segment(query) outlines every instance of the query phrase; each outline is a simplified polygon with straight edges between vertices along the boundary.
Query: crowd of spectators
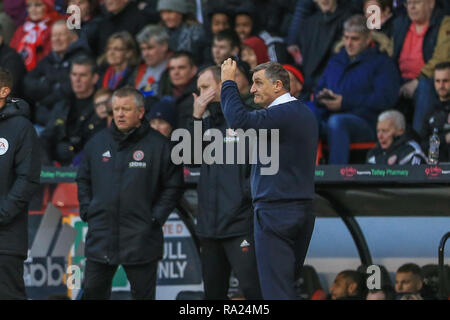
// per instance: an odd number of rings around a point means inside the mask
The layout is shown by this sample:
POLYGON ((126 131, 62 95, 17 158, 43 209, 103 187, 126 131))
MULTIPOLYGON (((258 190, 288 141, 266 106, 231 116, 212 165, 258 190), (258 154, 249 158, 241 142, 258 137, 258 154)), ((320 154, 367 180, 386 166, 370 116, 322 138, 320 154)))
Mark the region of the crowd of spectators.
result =
MULTIPOLYGON (((375 273, 368 273, 365 267, 361 266, 356 270, 347 269, 338 273, 330 287, 328 295, 317 295, 318 299, 323 300, 327 299, 334 300, 435 300, 447 297, 440 297, 440 286, 444 286, 444 293, 448 288, 449 282, 439 283, 439 274, 437 265, 425 265, 421 267, 415 263, 410 262, 402 265, 396 270, 395 274, 392 278, 386 268, 382 265, 377 265, 379 272, 379 279, 371 278, 375 273)), ((447 265, 444 271, 448 273, 449 269, 447 265)))
POLYGON ((14 96, 23 98, 30 106, 31 118, 46 151, 45 164, 77 165, 84 145, 91 136, 111 123, 111 112, 108 100, 114 90, 128 85, 140 90, 145 97, 146 116, 152 127, 169 137, 173 129, 186 127, 193 114, 194 98, 199 96, 198 75, 205 68, 220 64, 230 56, 239 61, 238 85, 244 102, 255 108, 250 90, 252 83, 250 68, 268 61, 278 61, 289 71, 292 95, 300 99, 313 110, 319 123, 321 143, 328 145, 328 156, 323 162, 331 164, 348 164, 352 142, 374 142, 377 146, 367 156, 367 163, 398 164, 426 163, 429 137, 436 127, 441 138, 439 161, 449 161, 450 129, 450 2, 441 0, 241 0, 4 0, 0 5, 0 66, 10 70, 14 78, 14 96), (79 7, 80 18, 73 19, 74 12, 66 9, 73 4, 79 7), (369 28, 368 22, 380 23, 375 29, 369 28), (79 22, 79 27, 72 28, 73 22, 79 22))

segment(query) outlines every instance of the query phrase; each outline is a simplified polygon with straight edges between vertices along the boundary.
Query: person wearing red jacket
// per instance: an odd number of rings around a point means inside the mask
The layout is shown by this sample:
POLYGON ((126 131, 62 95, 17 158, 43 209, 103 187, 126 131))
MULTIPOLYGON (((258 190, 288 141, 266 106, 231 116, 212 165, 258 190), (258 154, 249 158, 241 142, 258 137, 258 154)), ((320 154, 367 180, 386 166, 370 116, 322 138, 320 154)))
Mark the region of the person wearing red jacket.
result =
POLYGON ((49 54, 51 50, 50 37, 51 25, 57 20, 64 17, 54 10, 54 0, 27 0, 26 3, 28 14, 25 23, 17 28, 9 45, 18 52, 22 57, 27 70, 28 71, 32 70, 42 58, 49 54))

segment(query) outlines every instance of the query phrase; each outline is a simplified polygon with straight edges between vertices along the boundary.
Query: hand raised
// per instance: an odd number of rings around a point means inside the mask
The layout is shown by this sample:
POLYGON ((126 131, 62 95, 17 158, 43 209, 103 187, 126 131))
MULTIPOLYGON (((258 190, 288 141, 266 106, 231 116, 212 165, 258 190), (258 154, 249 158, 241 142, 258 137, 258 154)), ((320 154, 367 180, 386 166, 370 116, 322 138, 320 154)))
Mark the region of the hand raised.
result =
POLYGON ((203 115, 208 105, 214 98, 215 94, 215 90, 210 90, 198 96, 196 93, 193 93, 194 100, 193 111, 193 116, 196 118, 202 118, 203 115))
POLYGON ((222 82, 229 80, 235 81, 235 78, 237 66, 237 62, 230 58, 228 58, 228 59, 224 61, 221 67, 221 78, 222 82))

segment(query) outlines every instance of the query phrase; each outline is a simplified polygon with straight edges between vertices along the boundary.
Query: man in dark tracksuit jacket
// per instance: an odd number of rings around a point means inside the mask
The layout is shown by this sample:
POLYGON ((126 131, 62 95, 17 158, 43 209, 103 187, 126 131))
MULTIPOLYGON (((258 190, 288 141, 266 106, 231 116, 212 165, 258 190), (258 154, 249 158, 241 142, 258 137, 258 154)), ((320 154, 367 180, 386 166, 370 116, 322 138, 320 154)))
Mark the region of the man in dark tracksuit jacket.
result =
MULTIPOLYGON (((223 163, 206 164, 204 158, 201 166, 200 179, 198 185, 198 199, 199 211, 197 219, 196 232, 200 240, 202 268, 205 294, 205 299, 222 300, 227 300, 231 268, 239 281, 239 285, 246 299, 262 299, 257 272, 253 234, 253 211, 250 192, 250 164, 237 164, 238 150, 238 137, 233 135, 228 128, 220 106, 220 67, 212 66, 201 72, 197 82, 200 93, 194 100, 193 115, 188 123, 191 136, 195 137, 194 129, 201 126, 201 134, 219 130, 221 134, 221 145, 223 149, 223 163), (226 163, 227 149, 231 144, 234 151, 234 163, 226 163)), ((246 160, 250 157, 246 154, 246 160)))
POLYGON ((32 196, 39 185, 40 171, 40 163, 39 146, 36 133, 32 125, 27 118, 29 114, 28 105, 22 100, 7 98, 12 86, 12 78, 10 73, 4 69, 0 67, 0 206, 0 299, 27 299, 23 276, 24 269, 23 262, 27 258, 28 244, 28 206, 32 196))
POLYGON ((279 171, 274 175, 265 175, 263 170, 268 165, 262 165, 260 159, 252 166, 251 179, 252 198, 255 209, 254 229, 257 263, 261 287, 264 299, 296 299, 295 288, 295 277, 303 265, 313 230, 315 218, 313 214, 312 201, 314 194, 314 179, 316 151, 318 140, 318 128, 312 112, 304 105, 289 94, 289 74, 279 63, 270 62, 257 66, 254 70, 252 92, 255 96, 255 102, 265 109, 251 112, 244 110, 235 81, 236 63, 231 59, 227 59, 222 66, 222 80, 221 103, 228 125, 232 128, 250 129, 278 129, 279 137, 279 155, 274 155, 279 157, 279 171))
POLYGON ((111 284, 118 265, 123 265, 131 287, 131 294, 134 299, 155 299, 157 263, 163 252, 163 237, 162 226, 182 195, 183 179, 182 168, 173 164, 170 157, 171 149, 170 142, 158 132, 150 128, 148 121, 142 121, 144 114, 144 98, 140 92, 130 87, 124 87, 115 92, 112 99, 114 118, 111 127, 100 132, 88 142, 84 150, 84 156, 77 176, 80 217, 88 223, 85 254, 87 258, 84 285, 83 299, 110 299, 111 284))

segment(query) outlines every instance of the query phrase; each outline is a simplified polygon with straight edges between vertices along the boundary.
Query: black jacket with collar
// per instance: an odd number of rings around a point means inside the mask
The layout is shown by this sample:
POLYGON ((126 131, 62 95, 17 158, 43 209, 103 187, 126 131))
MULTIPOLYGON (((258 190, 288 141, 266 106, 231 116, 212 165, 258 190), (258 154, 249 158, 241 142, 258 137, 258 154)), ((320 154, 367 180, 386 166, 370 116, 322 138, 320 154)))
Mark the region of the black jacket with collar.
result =
POLYGON ((70 164, 74 156, 81 151, 88 140, 102 129, 106 127, 106 120, 98 118, 95 112, 93 104, 93 94, 90 98, 91 102, 91 106, 86 108, 80 115, 79 119, 70 119, 69 115, 72 109, 75 108, 76 98, 73 94, 65 99, 57 103, 51 113, 45 128, 40 137, 43 147, 47 153, 51 160, 55 160, 60 162, 64 165, 70 164), (71 121, 76 121, 75 129, 69 134, 68 126, 72 125, 71 121))
POLYGON ((20 256, 18 257, 27 258, 28 242, 28 206, 32 196, 39 186, 40 172, 40 150, 35 130, 27 118, 29 114, 28 105, 22 100, 9 98, 4 107, 0 109, 0 232, 0 254, 20 256))
MULTIPOLYGON (((245 155, 245 164, 237 164, 238 152, 238 137, 230 133, 219 102, 208 104, 209 116, 201 120, 191 117, 188 126, 191 136, 195 138, 194 131, 194 123, 202 124, 202 134, 207 134, 208 129, 215 129, 220 131, 223 137, 219 144, 223 147, 223 164, 214 163, 207 165, 204 158, 202 161, 199 181, 197 186, 198 196, 198 212, 196 230, 197 236, 208 238, 226 238, 250 234, 253 230, 253 209, 250 188, 250 180, 251 166, 247 149, 245 155), (231 143, 234 152, 233 156, 234 164, 226 164, 228 149, 231 143)), ((202 151, 209 144, 206 142, 202 151)), ((255 109, 245 107, 249 110, 255 109)), ((246 147, 249 144, 247 140, 246 147)))
POLYGON ((139 127, 126 134, 121 133, 113 122, 110 128, 102 130, 88 142, 84 150, 83 159, 76 178, 78 185, 78 196, 80 204, 80 217, 89 224, 85 253, 87 258, 101 263, 135 265, 148 263, 162 257, 163 249, 163 233, 161 228, 181 197, 183 189, 183 175, 182 168, 173 164, 171 160, 171 143, 158 132, 150 128, 149 124, 145 121, 139 127))

